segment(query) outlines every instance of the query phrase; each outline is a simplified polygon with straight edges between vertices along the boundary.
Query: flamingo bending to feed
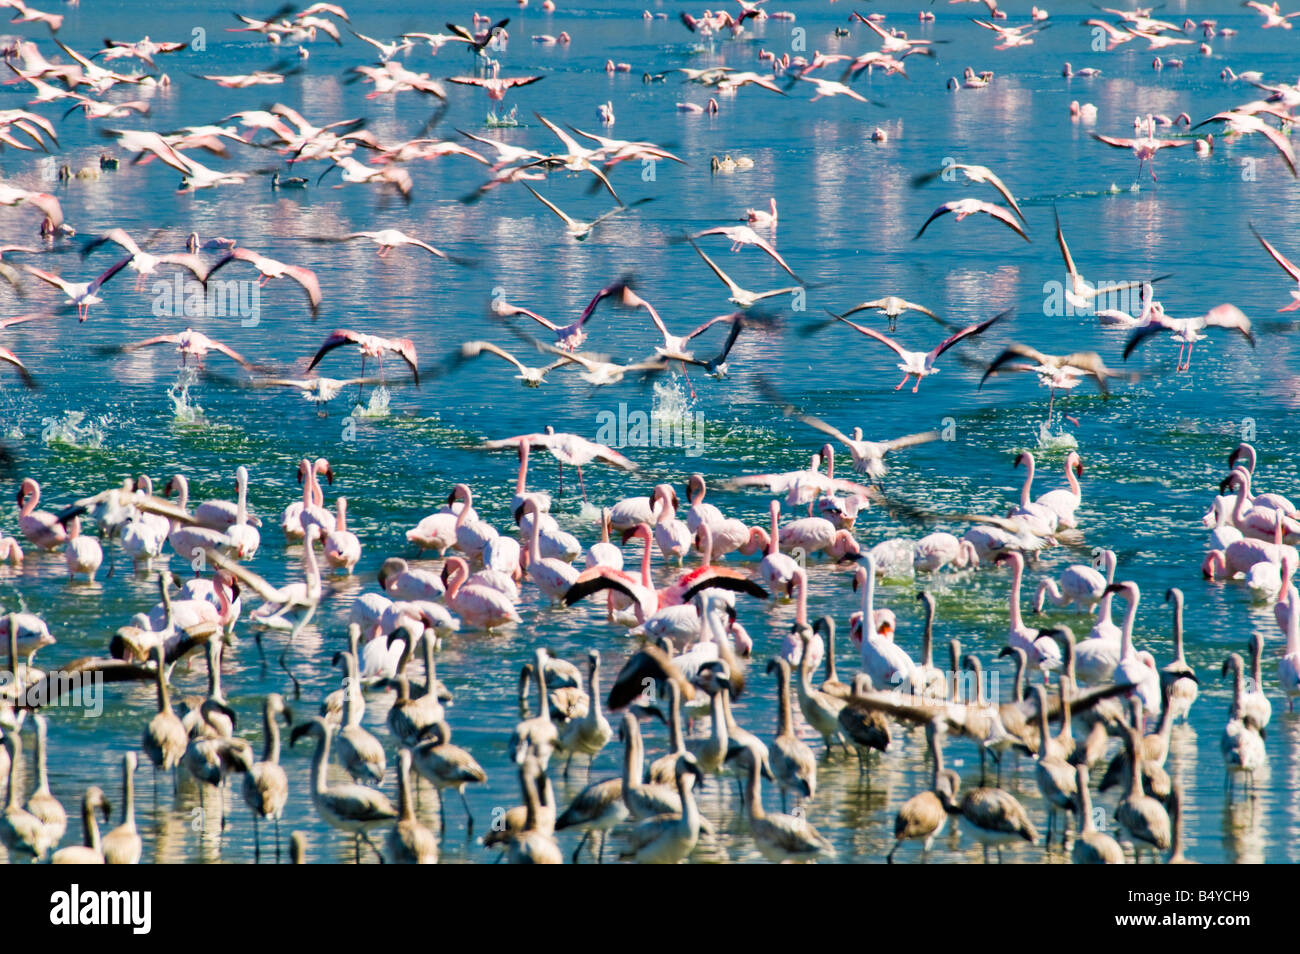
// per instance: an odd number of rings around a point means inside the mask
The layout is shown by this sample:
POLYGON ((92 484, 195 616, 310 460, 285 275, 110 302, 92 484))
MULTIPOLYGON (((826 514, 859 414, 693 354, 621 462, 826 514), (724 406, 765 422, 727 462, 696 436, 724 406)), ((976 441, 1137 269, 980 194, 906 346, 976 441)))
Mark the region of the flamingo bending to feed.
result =
POLYGON ((980 334, 997 322, 1013 314, 1013 310, 1007 310, 987 320, 967 326, 946 339, 927 353, 909 351, 903 348, 892 339, 874 330, 857 324, 839 315, 831 315, 863 334, 880 342, 896 352, 901 360, 898 368, 904 371, 904 377, 894 390, 900 390, 912 376, 917 379, 912 391, 916 393, 923 378, 939 372, 934 366, 936 360, 946 351, 966 338, 980 334))
POLYGON ((769 198, 769 212, 761 209, 747 209, 743 221, 747 221, 751 227, 765 227, 774 230, 778 223, 778 217, 777 206, 775 198, 769 198))
POLYGON ((949 565, 958 570, 979 565, 979 552, 970 540, 959 540, 955 535, 945 532, 936 532, 927 535, 916 541, 913 547, 913 566, 915 570, 934 573, 949 565))
POLYGON ((1050 599, 1054 606, 1065 607, 1073 604, 1091 612, 1103 598, 1107 586, 1113 582, 1116 565, 1116 558, 1113 550, 1097 548, 1093 552, 1092 566, 1077 564, 1065 568, 1058 580, 1046 578, 1041 581, 1035 597, 1035 613, 1041 613, 1045 601, 1050 599))

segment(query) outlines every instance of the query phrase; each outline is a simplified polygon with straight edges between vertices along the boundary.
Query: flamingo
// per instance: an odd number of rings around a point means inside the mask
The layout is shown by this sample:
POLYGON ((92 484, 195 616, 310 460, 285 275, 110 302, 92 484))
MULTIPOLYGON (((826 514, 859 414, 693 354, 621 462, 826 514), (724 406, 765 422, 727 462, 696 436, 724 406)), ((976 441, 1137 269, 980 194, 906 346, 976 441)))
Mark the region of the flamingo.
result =
POLYGON ((303 487, 302 500, 290 504, 283 513, 281 523, 286 537, 292 541, 302 540, 305 536, 305 527, 310 524, 317 525, 323 533, 328 533, 336 524, 335 516, 323 507, 323 492, 317 480, 317 475, 324 475, 329 483, 333 483, 333 471, 327 459, 319 458, 314 461, 304 457, 298 466, 298 481, 303 487))
POLYGON ((189 271, 201 282, 206 282, 208 271, 200 258, 188 253, 156 255, 143 251, 124 229, 115 228, 84 246, 81 253, 84 257, 103 244, 110 243, 118 245, 131 254, 126 265, 137 274, 136 289, 142 289, 145 278, 156 274, 159 266, 165 264, 177 265, 189 271))
POLYGON ((775 230, 778 223, 778 215, 775 197, 769 199, 769 210, 755 209, 747 209, 742 220, 747 222, 752 227, 765 227, 771 230, 775 230))
POLYGON ((936 208, 914 236, 914 240, 919 239, 932 221, 946 214, 953 213, 958 223, 968 216, 980 213, 987 214, 1006 225, 1028 242, 1029 238, 1018 221, 1005 207, 971 198, 965 198, 958 200, 953 200, 942 204, 936 208))
POLYGON ((913 375, 917 379, 912 391, 916 393, 923 378, 939 372, 934 366, 935 361, 946 351, 965 339, 982 333, 999 321, 1013 314, 1014 310, 1010 309, 987 320, 966 326, 947 338, 927 353, 909 351, 903 348, 892 339, 874 330, 855 323, 831 311, 832 316, 868 337, 876 340, 893 350, 902 359, 897 368, 904 371, 904 377, 894 390, 900 390, 913 375))
POLYGON ((1169 332, 1180 345, 1177 372, 1190 370, 1191 351, 1196 342, 1206 339, 1205 329, 1215 327, 1238 331, 1254 348, 1256 343, 1249 318, 1233 305, 1226 303, 1210 309, 1205 315, 1180 319, 1169 318, 1162 313, 1152 314, 1148 323, 1134 329, 1125 345, 1124 354, 1125 361, 1133 350, 1146 339, 1158 333, 1169 332), (1184 347, 1187 353, 1186 364, 1182 363, 1184 347))
POLYGON ((1134 651, 1132 631, 1140 598, 1139 586, 1133 581, 1109 584, 1107 592, 1121 594, 1128 604, 1121 634, 1121 652, 1112 677, 1116 684, 1131 686, 1148 714, 1158 714, 1161 707, 1161 693, 1159 676, 1151 653, 1134 651))
POLYGON ((1026 469, 1026 477, 1021 493, 1019 505, 1010 511, 1009 518, 1022 520, 1031 532, 1041 536, 1050 536, 1056 532, 1059 522, 1059 516, 1056 511, 1044 505, 1031 501, 1032 484, 1035 473, 1035 461, 1032 452, 1025 451, 1018 455, 1013 466, 1018 467, 1024 462, 1026 469))
POLYGON ((1006 641, 1013 649, 1020 649, 1026 653, 1028 666, 1032 669, 1039 669, 1043 674, 1046 684, 1049 671, 1060 667, 1062 660, 1060 645, 1050 636, 1043 635, 1037 628, 1025 625, 1020 608, 1020 595, 1025 560, 1019 551, 1012 550, 999 555, 995 562, 999 564, 1007 563, 1011 566, 1013 574, 1009 597, 1010 630, 1006 641))
POLYGON ((1271 244, 1261 236, 1251 222, 1250 227, 1253 234, 1272 258, 1288 275, 1291 279, 1297 283, 1297 289, 1293 289, 1290 293, 1292 299, 1291 303, 1278 309, 1279 312, 1293 311, 1300 307, 1300 268, 1284 256, 1271 244))
POLYGON ((69 282, 60 277, 30 265, 22 265, 24 270, 35 277, 61 290, 70 304, 76 305, 79 319, 82 323, 87 319, 90 305, 102 303, 104 299, 99 295, 99 289, 133 260, 133 256, 128 256, 116 262, 105 271, 88 282, 69 282))
POLYGON ((916 664, 904 650, 894 642, 894 616, 891 610, 874 608, 874 596, 876 569, 875 558, 868 553, 855 571, 853 588, 861 593, 861 610, 850 617, 850 639, 860 646, 863 671, 870 679, 871 687, 880 690, 891 689, 920 690, 922 678, 916 664))
POLYGON ((1035 613, 1041 613, 1045 600, 1050 599, 1055 606, 1064 607, 1074 604, 1091 612, 1102 599, 1106 588, 1113 582, 1116 565, 1115 551, 1095 548, 1091 567, 1079 564, 1069 566, 1062 573, 1058 581, 1046 578, 1041 581, 1035 597, 1035 613))
POLYGON ((934 532, 923 537, 916 541, 913 547, 913 566, 915 570, 933 573, 949 565, 957 569, 979 566, 979 554, 973 543, 968 540, 959 540, 955 535, 945 532, 934 532))
POLYGON ((530 498, 524 502, 523 511, 533 516, 528 552, 527 571, 529 578, 548 597, 553 601, 561 600, 569 591, 579 576, 579 571, 569 563, 559 559, 544 557, 541 553, 539 546, 540 521, 541 512, 536 499, 530 498))
POLYGON ((44 550, 51 551, 64 547, 68 539, 67 530, 52 512, 37 510, 40 501, 41 491, 39 483, 31 478, 24 478, 21 484, 16 498, 20 508, 18 519, 18 526, 21 533, 32 545, 44 550))
POLYGON ((1155 124, 1153 117, 1148 117, 1146 125, 1146 134, 1131 138, 1114 137, 1093 133, 1092 137, 1098 141, 1112 147, 1131 150, 1139 160, 1138 175, 1140 179, 1143 164, 1148 164, 1153 182, 1158 181, 1154 169, 1154 159, 1159 150, 1166 148, 1175 148, 1192 145, 1194 141, 1190 139, 1157 139, 1154 135, 1155 124))
POLYGON ((634 471, 638 469, 636 464, 609 446, 588 440, 575 434, 554 431, 549 425, 543 433, 534 433, 487 441, 481 446, 487 450, 498 450, 526 440, 530 445, 546 448, 562 465, 567 463, 576 468, 584 500, 586 499, 582 468, 597 459, 601 460, 625 471, 634 471))
POLYGON ((95 575, 103 560, 103 553, 99 543, 93 538, 80 536, 81 525, 79 516, 74 515, 68 522, 67 531, 67 541, 64 553, 65 563, 68 569, 69 579, 73 579, 78 575, 83 575, 93 584, 95 575))
POLYGON ((312 370, 321 359, 332 350, 350 344, 355 345, 361 353, 363 376, 366 358, 378 359, 381 376, 383 375, 383 354, 393 353, 402 359, 412 370, 414 382, 419 385, 419 371, 415 347, 410 338, 389 338, 343 329, 335 331, 325 340, 308 365, 307 370, 312 370))
POLYGON ((803 286, 792 286, 756 293, 745 289, 736 284, 714 261, 707 256, 694 240, 688 237, 688 241, 721 282, 728 288, 730 301, 743 311, 748 310, 760 301, 780 295, 797 293, 803 286))
POLYGON ((346 512, 347 502, 345 497, 340 496, 337 500, 335 525, 324 538, 323 553, 327 562, 334 568, 343 570, 350 576, 361 555, 361 544, 359 538, 348 530, 346 512))
POLYGON ((216 351, 229 357, 247 370, 254 371, 254 365, 227 345, 187 327, 183 332, 160 335, 123 345, 121 350, 125 353, 162 344, 174 344, 182 359, 182 367, 186 366, 190 357, 194 357, 197 365, 202 363, 209 351, 216 351))
POLYGON ((611 295, 622 292, 625 282, 619 281, 602 288, 590 301, 577 320, 565 326, 560 326, 548 319, 530 310, 508 304, 498 298, 493 300, 492 307, 495 314, 502 317, 521 315, 531 318, 555 334, 557 346, 564 351, 575 352, 588 337, 584 326, 599 303, 611 295))
POLYGON ((1035 500, 1037 507, 1045 507, 1057 514, 1058 526, 1066 528, 1077 528, 1075 513, 1081 502, 1081 489, 1077 478, 1083 474, 1083 464, 1077 452, 1072 450, 1067 454, 1065 462, 1065 472, 1068 489, 1057 489, 1042 495, 1035 500))
MULTIPOLYGON (((1243 467, 1247 472, 1247 496, 1250 496, 1250 483, 1253 479, 1257 463, 1257 453, 1254 447, 1248 443, 1241 443, 1231 454, 1229 460, 1229 467, 1243 467)), ((1252 503, 1256 505, 1268 506, 1288 511, 1296 510, 1288 498, 1277 494, 1266 493, 1251 497, 1252 503)))
POLYGON ((322 297, 319 281, 314 271, 304 267, 287 264, 267 257, 241 247, 236 247, 218 261, 208 273, 209 277, 232 261, 247 262, 260 272, 258 284, 262 286, 272 279, 289 278, 298 283, 306 293, 313 318, 317 316, 322 297))
MULTIPOLYGON (((990 185, 997 191, 1020 219, 1025 222, 1024 215, 1007 186, 992 170, 985 166, 946 161, 941 169, 916 176, 911 182, 914 187, 923 186, 941 177, 949 182, 952 173, 961 173, 968 181, 990 185)), ((925 309, 911 305, 907 307, 930 314, 925 309)))
POLYGON ((509 624, 523 622, 514 605, 501 591, 467 581, 469 577, 469 564, 462 557, 449 557, 444 564, 443 575, 446 588, 445 602, 460 618, 465 625, 472 629, 493 630, 509 624))

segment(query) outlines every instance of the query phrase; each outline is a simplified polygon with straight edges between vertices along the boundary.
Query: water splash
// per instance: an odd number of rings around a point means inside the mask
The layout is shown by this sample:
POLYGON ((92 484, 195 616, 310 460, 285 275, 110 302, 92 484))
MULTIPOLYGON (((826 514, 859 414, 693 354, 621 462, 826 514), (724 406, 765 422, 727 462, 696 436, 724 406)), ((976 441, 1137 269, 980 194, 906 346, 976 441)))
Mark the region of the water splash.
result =
POLYGON ((1054 433, 1051 429, 1051 419, 1040 422, 1037 439, 1037 446, 1040 450, 1055 451, 1065 451, 1077 449, 1078 443, 1074 435, 1064 430, 1063 426, 1054 433))
POLYGON ((386 387, 380 385, 373 390, 368 401, 365 405, 358 403, 351 409, 351 415, 355 418, 384 418, 390 415, 391 394, 386 387))
POLYGON ((688 390, 683 388, 681 379, 674 374, 668 381, 656 381, 653 386, 652 419, 662 428, 667 425, 673 425, 688 419, 691 413, 691 400, 688 390))
POLYGON ((103 447, 104 441, 103 419, 98 419, 87 422, 85 412, 73 410, 65 410, 61 417, 46 417, 42 419, 41 439, 48 446, 59 444, 70 447, 98 449, 103 447))
POLYGON ((490 128, 510 128, 519 126, 519 122, 517 118, 517 106, 511 108, 510 112, 499 116, 493 111, 488 113, 485 119, 486 126, 490 128))
POLYGON ((184 366, 179 372, 176 381, 168 388, 167 395, 173 407, 173 417, 178 423, 191 424, 201 423, 203 419, 203 410, 196 400, 191 400, 190 387, 197 382, 198 375, 196 369, 184 366))

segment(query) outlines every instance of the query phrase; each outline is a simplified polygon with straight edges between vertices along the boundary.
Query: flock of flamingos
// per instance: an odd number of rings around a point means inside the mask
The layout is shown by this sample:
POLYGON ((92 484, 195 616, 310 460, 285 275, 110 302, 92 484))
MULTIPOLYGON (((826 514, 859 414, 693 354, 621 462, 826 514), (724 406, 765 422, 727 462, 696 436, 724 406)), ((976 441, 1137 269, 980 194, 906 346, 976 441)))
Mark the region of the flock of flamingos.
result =
MULTIPOLYGON (((1233 449, 1219 494, 1206 499, 1207 578, 1239 578, 1273 604, 1286 649, 1266 666, 1262 638, 1199 674, 1183 658, 1181 591, 1161 593, 1173 612, 1172 644, 1140 646, 1132 631, 1141 594, 1109 549, 1038 583, 1032 603, 1078 612, 1078 629, 1036 626, 1021 587, 1039 549, 1077 540, 1087 512, 1080 454, 1066 456, 1063 485, 1035 497, 1035 457, 1023 453, 1024 490, 1003 516, 983 518, 961 536, 945 532, 864 544, 853 529, 860 510, 879 500, 887 456, 937 437, 933 432, 875 441, 799 413, 829 439, 805 469, 717 481, 716 489, 762 488, 770 499, 763 519, 718 508, 701 473, 674 484, 636 485, 638 465, 615 449, 553 428, 490 442, 520 462, 508 528, 480 518, 471 484, 440 488, 438 508, 406 532, 405 556, 375 554, 348 526, 347 500, 325 501, 334 473, 326 458, 300 461, 301 498, 287 502, 277 528, 247 508, 248 468, 236 469, 237 499, 193 500, 183 473, 157 488, 145 475, 47 510, 36 478, 21 480, 15 535, 0 539, 0 557, 14 566, 63 559, 69 577, 94 579, 111 549, 157 580, 159 601, 116 629, 102 655, 37 668, 58 643, 43 618, 23 611, 0 616, 10 670, 0 698, 0 777, 8 778, 0 835, 10 860, 136 864, 143 854, 135 807, 136 764, 150 763, 155 790, 191 780, 218 805, 222 828, 250 813, 260 854, 266 822, 281 856, 280 818, 289 799, 309 799, 322 822, 352 838, 354 859, 436 863, 441 839, 415 809, 421 791, 458 795, 473 832, 472 792, 487 777, 473 754, 454 742, 452 692, 437 674, 440 645, 518 626, 545 604, 592 616, 629 632, 625 659, 560 658, 539 647, 519 676, 520 719, 506 741, 518 773, 521 804, 488 824, 482 845, 520 864, 604 859, 611 831, 624 859, 678 863, 728 824, 771 862, 835 859, 838 852, 807 818, 825 759, 859 759, 864 783, 901 737, 923 739, 934 765, 930 785, 897 805, 893 850, 921 858, 950 824, 988 852, 1039 845, 1083 863, 1183 862, 1180 783, 1165 770, 1172 724, 1186 718, 1204 680, 1233 680, 1220 743, 1228 799, 1251 798, 1274 702, 1300 697, 1300 593, 1293 585, 1300 512, 1270 484, 1249 443, 1233 449), (264 700, 260 755, 245 736, 222 689, 222 660, 256 631, 294 640, 331 597, 323 579, 357 571, 374 583, 348 605, 347 648, 311 661, 343 679, 312 716, 276 693, 264 700), (157 710, 123 760, 121 823, 102 833, 112 815, 103 788, 87 780, 78 827, 48 786, 47 717, 86 679, 156 685, 157 710), (989 696, 981 659, 946 641, 928 589, 924 633, 899 634, 894 611, 875 600, 879 576, 961 580, 997 566, 1013 574, 1004 649, 1018 675, 1002 698, 989 696), (583 540, 560 527, 549 493, 527 487, 530 454, 544 451, 578 471, 598 463, 628 471, 631 497, 605 503, 583 540), (843 627, 807 605, 813 576, 854 587, 861 605, 843 627), (281 762, 281 721, 291 746, 314 746, 310 790, 292 790, 281 762), (764 600, 794 604, 789 631, 748 633, 764 600), (262 548, 286 548, 285 584, 276 585, 244 565, 262 548), (1007 761, 1031 763, 1038 796, 1023 800, 1000 786, 1007 761), (743 707, 746 682, 769 677, 779 686, 775 714, 743 707), (175 688, 191 654, 206 660, 207 692, 175 688), (551 776, 575 763, 589 781, 559 800, 551 776), (944 757, 955 748, 979 755, 979 776, 962 777, 944 757), (841 680, 834 641, 846 627, 857 672, 841 680), (393 699, 380 737, 361 724, 375 698, 393 699), (834 474, 836 444, 847 452, 855 480, 834 474), (35 786, 26 784, 24 741, 35 744, 35 786)), ((404 95, 443 102, 461 85, 484 90, 497 127, 515 122, 502 105, 513 89, 557 77, 508 75, 508 18, 473 17, 470 25, 382 40, 360 34, 344 9, 328 2, 239 21, 286 57, 264 72, 202 76, 211 123, 168 133, 125 127, 148 115, 147 90, 170 82, 160 66, 186 44, 141 39, 83 54, 59 38, 63 17, 6 0, 14 20, 51 37, 14 39, 4 53, 14 87, 32 89, 31 103, 0 113, 0 142, 22 153, 57 146, 57 128, 43 107, 102 121, 120 153, 174 167, 185 190, 235 187, 268 170, 211 169, 195 153, 223 158, 234 144, 276 151, 275 189, 315 187, 299 170, 337 172, 344 183, 411 196, 409 164, 453 157, 482 164, 487 176, 468 204, 499 188, 531 192, 578 242, 614 215, 634 215, 615 190, 619 165, 683 160, 656 143, 611 138, 616 104, 599 105, 600 135, 538 117, 554 139, 524 147, 487 133, 383 143, 359 118, 305 117, 283 104, 217 118, 221 88, 275 87, 303 66, 313 41, 353 44, 372 60, 354 70, 372 97, 404 95), (586 177, 615 204, 595 221, 578 221, 528 184, 559 172, 586 177), (405 65, 422 45, 442 63, 464 55, 462 75, 441 80, 405 65), (119 85, 141 98, 107 97, 119 85)), ((732 311, 677 337, 629 281, 612 282, 569 324, 496 299, 493 312, 550 363, 535 368, 496 342, 467 341, 454 359, 498 358, 528 388, 569 370, 595 385, 692 366, 725 378, 731 346, 760 313, 803 286, 776 248, 776 199, 686 239, 723 287, 732 311), (600 304, 646 312, 664 338, 654 354, 625 365, 582 351, 600 304), (699 243, 719 237, 766 254, 793 284, 759 293, 742 288, 699 243), (726 343, 703 354, 694 340, 718 324, 726 343)), ((204 284, 221 268, 297 283, 313 316, 324 297, 315 273, 217 236, 153 251, 110 222, 72 228, 54 194, 0 182, 0 204, 32 210, 33 246, 4 245, 3 278, 52 285, 84 322, 124 268, 143 280, 179 267, 204 284), (73 242, 121 256, 85 281, 30 264, 73 242)), ((761 52, 755 63, 644 75, 645 84, 688 81, 710 97, 677 108, 710 114, 737 94, 865 98, 852 84, 865 72, 905 75, 907 58, 935 51, 878 14, 847 16, 836 32, 870 46, 860 56, 761 52)), ((279 378, 195 328, 178 328, 122 347, 173 346, 185 364, 224 354, 260 383, 293 388, 317 403, 409 370, 415 382, 451 368, 422 363, 411 340, 342 328, 328 335, 300 375, 279 378), (315 367, 339 348, 360 354, 359 377, 326 379, 315 367)), ((1218 328, 1255 342, 1249 318, 1228 302, 1190 319, 1167 316, 1148 281, 1096 287, 1082 279, 1057 223, 1072 303, 1084 306, 1140 285, 1140 313, 1101 312, 1101 320, 1132 328, 1123 358, 1154 334, 1172 336, 1184 371, 1196 343, 1218 328)), ((1241 73, 1242 105, 1198 123, 1261 141, 1261 159, 1296 174, 1288 130, 1300 87, 1241 73)), ((1147 10, 1113 10, 1089 22, 1111 49, 1144 42, 1165 69, 1233 32, 1210 21, 1163 22, 1147 10)), ((955 165, 944 178, 989 191, 941 204, 917 231, 1011 229, 1029 241, 1013 191, 985 166, 955 165)), ((897 353, 903 386, 933 375, 943 354, 1007 317, 952 328, 931 351, 911 351, 865 321, 932 311, 888 294, 831 318, 897 353)), ((985 371, 1034 373, 1053 395, 1091 379, 1104 390, 1123 376, 1091 351, 1059 356, 1013 343, 985 371)), ((1189 146, 1212 157, 1213 135, 1175 134, 1190 117, 1138 119, 1131 137, 1096 135, 1097 143, 1130 151, 1153 180, 1159 152, 1189 146)), ((747 0, 734 9, 679 16, 694 39, 740 57, 728 44, 765 19, 795 19, 747 0)), ((1052 21, 1044 10, 1015 27, 994 0, 984 0, 997 50, 1024 45, 1052 21)), ((373 242, 382 257, 403 248, 458 263, 434 244, 392 228, 320 239, 373 242)), ((1267 28, 1290 29, 1295 14, 1252 2, 1267 28)), ((32 388, 40 371, 3 347, 0 357, 32 388)), ((1259 232, 1261 246, 1300 288, 1300 270, 1259 232)), ((744 172, 750 158, 712 157, 715 174, 744 172)), ((969 68, 952 89, 975 89, 997 79, 969 68)), ((1 319, 0 326, 50 319, 50 309, 1 319)), ((564 32, 530 37, 542 45, 579 42, 564 32)), ((292 832, 287 853, 302 861, 305 842, 292 832)), ((62 177, 100 175, 64 166, 62 177)))

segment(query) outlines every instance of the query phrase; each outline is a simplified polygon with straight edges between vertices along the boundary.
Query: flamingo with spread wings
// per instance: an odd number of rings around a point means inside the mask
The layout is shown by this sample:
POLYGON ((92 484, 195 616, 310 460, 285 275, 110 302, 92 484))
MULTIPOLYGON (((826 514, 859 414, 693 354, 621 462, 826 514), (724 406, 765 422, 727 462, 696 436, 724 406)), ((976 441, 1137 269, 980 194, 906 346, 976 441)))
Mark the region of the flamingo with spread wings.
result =
POLYGON ((84 322, 88 316, 89 306, 103 302, 98 293, 101 287, 132 261, 132 256, 127 256, 112 265, 104 272, 89 282, 68 282, 60 277, 30 265, 23 265, 24 270, 35 277, 58 288, 65 294, 69 303, 77 306, 79 320, 84 322))
POLYGON ((200 364, 209 351, 216 351, 229 357, 248 370, 253 370, 254 366, 248 360, 225 344, 187 327, 182 333, 160 335, 125 345, 120 350, 127 352, 161 344, 175 344, 182 357, 182 365, 186 365, 188 357, 193 356, 200 364))
POLYGON ((1163 332, 1169 332, 1180 345, 1177 372, 1190 370, 1191 351, 1195 343, 1206 338, 1205 329, 1212 327, 1219 327, 1239 332, 1254 348, 1256 343, 1249 318, 1233 305, 1224 303, 1212 309, 1204 315, 1188 318, 1178 319, 1167 317, 1163 313, 1153 314, 1147 324, 1134 330, 1127 341, 1123 355, 1126 360, 1135 348, 1150 336, 1163 332), (1183 363, 1184 347, 1186 351, 1186 364, 1183 363))
POLYGON ((308 365, 307 370, 312 370, 330 351, 349 344, 355 345, 360 351, 362 358, 362 375, 364 375, 365 359, 374 358, 379 360, 381 378, 383 374, 383 356, 387 353, 397 354, 412 370, 415 383, 419 384, 419 371, 416 352, 413 342, 408 338, 390 338, 358 332, 346 329, 340 329, 333 332, 324 342, 308 365))
POLYGON ((1013 314, 1015 309, 1009 309, 987 320, 964 327, 943 341, 929 352, 914 352, 903 348, 891 338, 874 330, 857 324, 833 313, 834 317, 863 334, 880 342, 895 351, 901 359, 899 369, 904 371, 904 377, 895 390, 900 390, 910 377, 916 376, 916 383, 912 390, 916 393, 923 378, 938 372, 934 365, 936 360, 946 351, 967 338, 980 334, 997 322, 1013 314))
POLYGON ((291 265, 261 255, 245 248, 236 247, 212 267, 208 274, 209 278, 219 270, 232 261, 247 262, 260 272, 259 286, 264 286, 269 280, 280 278, 289 278, 297 282, 306 293, 313 317, 317 316, 322 296, 319 281, 314 271, 305 267, 291 265))
POLYGON ((1284 312, 1295 310, 1300 307, 1300 268, 1284 256, 1256 230, 1251 222, 1250 229, 1257 239, 1273 259, 1297 284, 1297 288, 1291 291, 1292 303, 1277 310, 1284 312))

